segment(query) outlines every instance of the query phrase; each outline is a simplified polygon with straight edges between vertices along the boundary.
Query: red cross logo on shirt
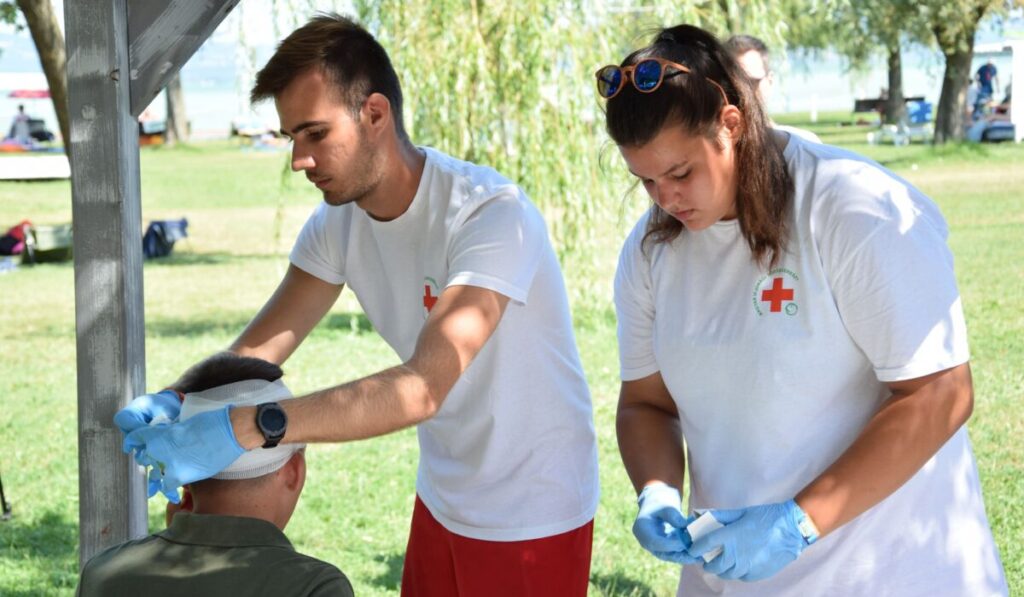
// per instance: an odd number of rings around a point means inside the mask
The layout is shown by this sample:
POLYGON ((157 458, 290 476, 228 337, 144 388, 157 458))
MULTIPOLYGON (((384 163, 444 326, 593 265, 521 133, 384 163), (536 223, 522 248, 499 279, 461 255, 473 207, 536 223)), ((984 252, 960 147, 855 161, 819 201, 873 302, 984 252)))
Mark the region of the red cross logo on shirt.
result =
POLYGON ((432 296, 431 289, 429 284, 425 284, 424 287, 423 305, 427 310, 428 314, 430 312, 437 301, 438 297, 432 296))
POLYGON ((794 291, 792 288, 788 289, 784 288, 783 277, 774 277, 772 289, 763 290, 761 296, 761 301, 770 303, 770 312, 781 312, 783 302, 793 300, 794 296, 794 291))

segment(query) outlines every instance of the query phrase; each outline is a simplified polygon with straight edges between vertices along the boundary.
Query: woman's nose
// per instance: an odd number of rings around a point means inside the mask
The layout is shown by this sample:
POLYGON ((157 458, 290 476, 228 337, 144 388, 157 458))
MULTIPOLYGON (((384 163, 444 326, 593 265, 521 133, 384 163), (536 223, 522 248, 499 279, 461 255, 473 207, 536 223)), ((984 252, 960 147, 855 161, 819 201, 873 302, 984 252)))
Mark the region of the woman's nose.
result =
POLYGON ((653 194, 653 198, 656 204, 663 209, 667 210, 678 202, 678 193, 672 187, 672 185, 665 183, 660 183, 655 186, 653 194))

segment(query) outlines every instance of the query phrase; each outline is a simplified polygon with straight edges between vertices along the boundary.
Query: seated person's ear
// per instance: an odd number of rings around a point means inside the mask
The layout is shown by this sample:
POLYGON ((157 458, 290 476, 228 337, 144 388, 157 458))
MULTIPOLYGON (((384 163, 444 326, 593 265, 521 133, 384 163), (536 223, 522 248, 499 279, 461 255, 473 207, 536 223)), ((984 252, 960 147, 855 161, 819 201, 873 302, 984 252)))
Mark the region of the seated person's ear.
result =
POLYGON ((304 483, 306 471, 305 454, 305 449, 301 449, 293 454, 287 463, 278 471, 283 477, 284 483, 288 490, 301 490, 304 483))

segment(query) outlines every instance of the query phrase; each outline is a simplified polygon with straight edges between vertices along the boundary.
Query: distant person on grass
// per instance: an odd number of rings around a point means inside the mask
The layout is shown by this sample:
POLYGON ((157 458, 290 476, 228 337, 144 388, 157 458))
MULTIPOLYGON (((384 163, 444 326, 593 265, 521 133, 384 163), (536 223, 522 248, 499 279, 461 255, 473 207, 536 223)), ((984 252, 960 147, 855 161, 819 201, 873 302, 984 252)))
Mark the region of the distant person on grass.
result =
POLYGON ((10 138, 23 145, 31 145, 33 142, 30 129, 30 118, 25 111, 24 105, 18 105, 17 109, 18 111, 12 121, 10 134, 10 138))
MULTIPOLYGON (((135 595, 178 597, 210 595, 352 596, 350 582, 335 566, 296 552, 282 531, 290 520, 304 485, 306 469, 303 444, 284 444, 271 449, 245 452, 215 476, 191 482, 192 512, 177 512, 165 531, 109 548, 92 558, 83 569, 77 595, 81 597, 135 595)), ((176 385, 184 397, 179 418, 184 421, 208 411, 291 399, 291 394, 280 379, 283 373, 277 365, 255 358, 220 352, 188 370, 176 385)), ((171 403, 179 401, 177 393, 166 392, 156 399, 171 403)))
POLYGON ((275 99, 283 133, 293 140, 292 167, 323 192, 323 200, 306 223, 292 251, 290 267, 274 295, 229 349, 282 364, 330 309, 346 284, 354 291, 369 320, 402 359, 402 364, 361 379, 330 387, 282 405, 274 403, 209 412, 172 426, 148 427, 144 424, 156 413, 150 396, 141 397, 118 415, 127 446, 142 464, 163 463, 162 490, 175 500, 177 487, 216 472, 246 450, 279 443, 353 441, 418 425, 420 458, 414 507, 402 581, 402 595, 586 595, 588 584, 594 514, 598 504, 597 454, 590 397, 577 352, 563 279, 542 216, 517 185, 494 171, 411 143, 402 124, 402 94, 397 76, 384 49, 365 29, 345 18, 324 13, 288 36, 258 75, 251 100, 275 99), (190 439, 198 436, 211 458, 199 458, 190 439))
MULTIPOLYGON (((748 35, 734 35, 725 41, 725 46, 743 69, 749 79, 756 87, 758 96, 767 111, 767 103, 771 96, 774 89, 774 72, 771 68, 770 52, 766 44, 759 38, 748 35)), ((821 143, 821 139, 814 133, 808 130, 785 125, 780 125, 772 121, 771 126, 776 129, 788 132, 817 143, 821 143)))
POLYGON ((990 58, 986 63, 979 67, 975 73, 975 77, 978 83, 978 93, 975 100, 974 118, 976 119, 984 115, 993 101, 995 90, 999 87, 998 70, 990 58))

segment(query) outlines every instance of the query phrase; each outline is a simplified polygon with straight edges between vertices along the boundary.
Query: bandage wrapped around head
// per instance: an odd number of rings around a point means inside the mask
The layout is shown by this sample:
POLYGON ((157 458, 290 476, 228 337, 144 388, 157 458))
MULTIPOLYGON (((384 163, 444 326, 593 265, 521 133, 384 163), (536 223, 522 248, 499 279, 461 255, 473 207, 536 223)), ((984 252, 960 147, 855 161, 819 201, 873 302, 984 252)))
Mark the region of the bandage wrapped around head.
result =
MULTIPOLYGON (((199 392, 185 394, 185 398, 180 413, 179 420, 184 421, 202 412, 219 409, 229 405, 238 406, 254 406, 268 402, 282 402, 293 398, 292 394, 280 379, 272 382, 256 379, 227 384, 199 392)), ((230 465, 212 478, 226 480, 252 479, 281 469, 294 453, 305 447, 305 444, 292 444, 281 444, 273 448, 258 448, 245 452, 230 465)))

